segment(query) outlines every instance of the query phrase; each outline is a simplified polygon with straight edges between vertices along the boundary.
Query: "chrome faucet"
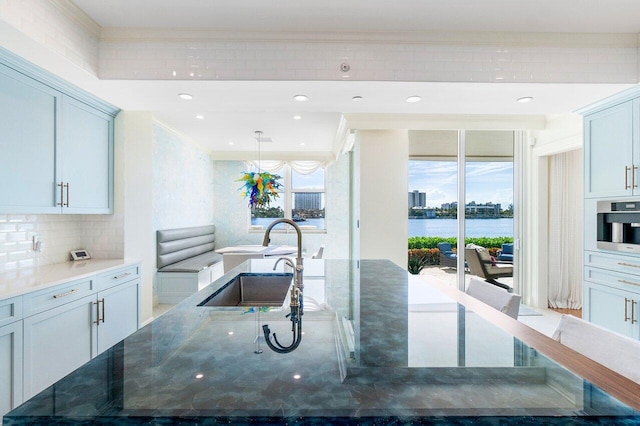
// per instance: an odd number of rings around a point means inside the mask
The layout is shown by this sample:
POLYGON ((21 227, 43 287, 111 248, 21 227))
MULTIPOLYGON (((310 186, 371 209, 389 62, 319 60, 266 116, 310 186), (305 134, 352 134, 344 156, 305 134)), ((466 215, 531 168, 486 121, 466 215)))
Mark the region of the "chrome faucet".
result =
POLYGON ((280 261, 283 261, 294 270, 294 283, 291 289, 290 304, 290 313, 287 315, 292 323, 292 330, 293 340, 290 346, 284 346, 278 342, 275 332, 273 336, 275 342, 271 342, 270 336, 271 332, 267 324, 262 326, 266 343, 269 348, 278 353, 287 353, 292 351, 297 348, 301 341, 302 335, 303 293, 303 269, 302 246, 302 234, 298 225, 293 220, 282 218, 274 221, 267 227, 262 246, 268 246, 270 240, 269 236, 273 227, 279 223, 285 223, 293 226, 297 233, 297 257, 294 265, 291 259, 284 257, 279 258, 275 263, 273 269, 275 270, 280 261))
MULTIPOLYGON (((297 231, 297 256, 294 269, 295 272, 294 277, 295 286, 301 290, 303 289, 303 270, 302 245, 302 234, 298 225, 292 220, 284 218, 280 218, 272 222, 266 229, 262 245, 266 247, 269 243, 270 239, 269 236, 271 231, 274 226, 280 223, 285 223, 290 225, 297 231)), ((275 271, 275 264, 274 269, 275 271)))

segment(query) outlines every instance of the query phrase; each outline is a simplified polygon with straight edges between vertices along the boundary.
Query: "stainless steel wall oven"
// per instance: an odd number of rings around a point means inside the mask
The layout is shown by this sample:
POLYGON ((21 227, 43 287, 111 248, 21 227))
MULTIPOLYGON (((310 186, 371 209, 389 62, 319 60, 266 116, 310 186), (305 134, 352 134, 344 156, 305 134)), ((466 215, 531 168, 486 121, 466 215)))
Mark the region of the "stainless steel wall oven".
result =
POLYGON ((601 249, 640 253, 640 201, 598 201, 597 206, 597 248, 601 249))

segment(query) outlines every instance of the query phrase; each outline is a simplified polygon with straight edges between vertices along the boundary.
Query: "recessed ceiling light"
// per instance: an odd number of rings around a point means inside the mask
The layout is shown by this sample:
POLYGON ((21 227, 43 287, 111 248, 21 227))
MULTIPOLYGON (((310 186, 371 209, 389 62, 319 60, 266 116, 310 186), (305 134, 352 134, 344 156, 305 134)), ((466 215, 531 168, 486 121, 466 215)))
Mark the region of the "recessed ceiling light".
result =
POLYGON ((178 97, 184 100, 191 100, 193 99, 193 95, 186 93, 180 93, 179 92, 178 97))
POLYGON ((303 142, 302 142, 298 145, 303 146, 306 144, 303 142))
POLYGON ((522 97, 515 100, 519 103, 525 103, 529 102, 533 100, 533 97, 522 97))
POLYGON ((301 120, 302 118, 302 116, 301 115, 297 115, 297 114, 293 116, 293 119, 296 120, 301 120))
POLYGON ((363 100, 363 97, 361 96, 354 96, 353 98, 352 96, 352 101, 357 102, 359 102, 363 100))
POLYGON ((421 99, 421 97, 419 96, 408 96, 410 97, 406 98, 406 102, 411 103, 419 102, 421 99))
POLYGON ((195 116, 196 119, 203 120, 204 118, 204 116, 199 114, 195 116))
POLYGON ((294 98, 294 100, 301 102, 306 101, 308 100, 308 96, 304 95, 295 95, 294 98))
POLYGON ((230 145, 234 145, 234 142, 231 141, 227 143, 230 145))

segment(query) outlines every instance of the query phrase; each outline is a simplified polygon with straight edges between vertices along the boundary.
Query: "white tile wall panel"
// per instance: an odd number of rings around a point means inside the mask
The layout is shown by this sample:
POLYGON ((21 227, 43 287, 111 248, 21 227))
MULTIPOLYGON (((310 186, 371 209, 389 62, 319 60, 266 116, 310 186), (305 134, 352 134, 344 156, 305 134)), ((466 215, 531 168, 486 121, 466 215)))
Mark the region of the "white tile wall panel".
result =
POLYGON ((156 43, 140 43, 121 41, 107 41, 100 44, 100 78, 152 78, 165 77, 180 79, 192 76, 204 79, 273 79, 278 80, 301 79, 330 80, 343 79, 345 74, 339 71, 340 64, 347 61, 351 66, 349 80, 466 81, 490 82, 503 80, 511 82, 571 82, 573 77, 582 82, 631 82, 636 81, 638 49, 611 47, 542 47, 489 45, 485 46, 461 46, 409 43, 316 43, 285 41, 262 42, 224 41, 201 43, 186 42, 156 43))
POLYGON ((70 250, 81 248, 87 248, 94 258, 122 258, 124 253, 124 239, 123 235, 124 223, 122 215, 110 215, 88 216, 76 215, 0 215, 0 272, 14 269, 27 268, 33 266, 64 262, 68 260, 70 250), (39 253, 32 251, 32 238, 36 234, 44 245, 43 251, 39 253))
POLYGON ((0 4, 0 19, 17 29, 32 39, 66 58, 77 65, 95 74, 98 66, 98 33, 99 29, 95 23, 91 23, 81 14, 77 14, 72 5, 64 11, 48 1, 38 0, 3 0, 0 4), (86 23, 78 26, 78 19, 86 23))

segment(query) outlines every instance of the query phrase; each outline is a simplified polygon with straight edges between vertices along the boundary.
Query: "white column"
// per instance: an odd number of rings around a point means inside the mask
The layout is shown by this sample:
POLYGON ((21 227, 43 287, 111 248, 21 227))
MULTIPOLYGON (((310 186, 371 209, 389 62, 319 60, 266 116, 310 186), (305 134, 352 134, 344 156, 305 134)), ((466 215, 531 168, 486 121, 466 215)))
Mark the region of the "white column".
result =
POLYGON ((408 260, 408 212, 407 207, 408 185, 408 165, 409 143, 408 130, 359 131, 359 168, 360 254, 360 259, 390 259, 401 267, 406 269, 408 260))
POLYGON ((124 215, 124 258, 133 258, 141 260, 142 264, 141 300, 141 323, 152 318, 153 294, 153 280, 156 268, 155 251, 155 237, 153 227, 152 184, 153 173, 152 166, 152 150, 153 146, 152 127, 152 114, 147 112, 127 112, 123 111, 117 116, 115 124, 115 212, 124 215))

